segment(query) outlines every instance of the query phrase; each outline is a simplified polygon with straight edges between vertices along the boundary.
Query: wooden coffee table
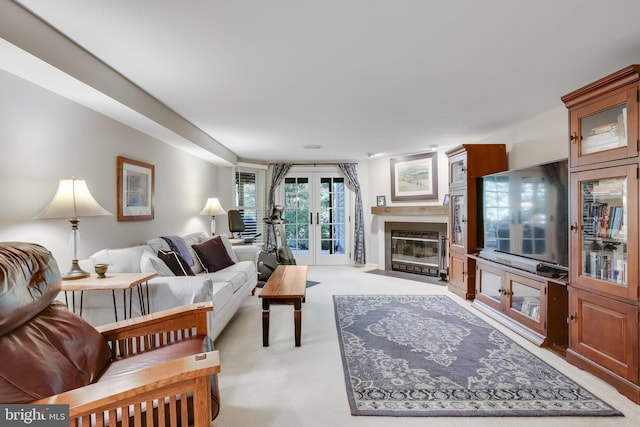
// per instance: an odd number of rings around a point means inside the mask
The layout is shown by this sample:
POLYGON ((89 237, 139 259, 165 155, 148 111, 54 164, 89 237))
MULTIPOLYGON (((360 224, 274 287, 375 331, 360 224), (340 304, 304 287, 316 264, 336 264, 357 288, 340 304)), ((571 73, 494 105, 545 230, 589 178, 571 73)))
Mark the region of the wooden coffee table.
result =
POLYGON ((278 265, 264 286, 259 296, 262 300, 263 314, 262 318, 263 338, 263 346, 267 348, 269 339, 269 324, 270 304, 290 305, 294 305, 295 346, 300 348, 301 342, 301 327, 302 303, 305 297, 306 289, 307 266, 289 265, 278 265))

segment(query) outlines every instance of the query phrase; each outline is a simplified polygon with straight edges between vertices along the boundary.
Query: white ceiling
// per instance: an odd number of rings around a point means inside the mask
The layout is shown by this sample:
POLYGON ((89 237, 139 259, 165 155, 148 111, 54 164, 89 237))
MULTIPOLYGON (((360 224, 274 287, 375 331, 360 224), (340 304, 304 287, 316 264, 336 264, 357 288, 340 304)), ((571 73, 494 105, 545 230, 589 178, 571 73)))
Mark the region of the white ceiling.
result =
POLYGON ((511 124, 562 106, 560 96, 640 60, 640 0, 224 0, 19 0, 21 4, 243 159, 275 161, 325 161, 365 159, 368 153, 405 154, 424 151, 432 145, 444 147, 473 142, 511 124))

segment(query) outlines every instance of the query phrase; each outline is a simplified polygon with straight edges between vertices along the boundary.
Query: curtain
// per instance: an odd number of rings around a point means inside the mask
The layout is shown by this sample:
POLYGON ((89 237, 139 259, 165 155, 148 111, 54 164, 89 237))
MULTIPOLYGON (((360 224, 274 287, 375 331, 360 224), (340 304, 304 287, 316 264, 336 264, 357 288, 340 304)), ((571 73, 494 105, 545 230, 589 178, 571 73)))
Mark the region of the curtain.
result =
MULTIPOLYGON (((275 199, 275 192, 277 187, 281 183, 291 166, 290 164, 281 163, 278 163, 270 165, 272 171, 271 184, 269 191, 267 217, 271 215, 273 208, 276 204, 275 199)), ((272 227, 267 227, 266 231, 267 231, 266 235, 265 248, 268 251, 276 248, 277 246, 273 229, 272 227)))
POLYGON ((354 260, 356 264, 360 264, 362 265, 366 263, 366 257, 364 233, 364 220, 362 200, 360 186, 357 175, 357 164, 353 163, 340 163, 338 166, 347 179, 356 196, 354 228, 354 260))

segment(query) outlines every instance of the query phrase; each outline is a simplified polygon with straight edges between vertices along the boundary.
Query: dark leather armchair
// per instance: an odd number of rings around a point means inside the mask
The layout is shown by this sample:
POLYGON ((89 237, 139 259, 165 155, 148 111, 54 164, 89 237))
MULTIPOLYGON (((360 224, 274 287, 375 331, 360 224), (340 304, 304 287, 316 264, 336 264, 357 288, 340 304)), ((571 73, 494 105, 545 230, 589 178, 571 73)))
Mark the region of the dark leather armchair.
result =
POLYGON ((0 242, 0 359, 0 403, 68 404, 70 409, 70 425, 119 425, 124 424, 148 426, 180 426, 184 425, 209 426, 219 411, 219 395, 217 378, 220 368, 218 353, 213 350, 207 335, 206 313, 212 309, 211 304, 195 304, 100 327, 96 329, 55 300, 60 290, 61 280, 56 261, 48 250, 36 244, 17 242, 0 242))

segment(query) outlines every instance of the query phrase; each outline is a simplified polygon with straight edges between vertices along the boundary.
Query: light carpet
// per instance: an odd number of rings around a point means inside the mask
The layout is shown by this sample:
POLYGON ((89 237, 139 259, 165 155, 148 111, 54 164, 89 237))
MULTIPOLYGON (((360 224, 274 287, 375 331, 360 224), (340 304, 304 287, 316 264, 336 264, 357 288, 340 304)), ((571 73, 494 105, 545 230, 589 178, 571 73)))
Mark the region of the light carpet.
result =
POLYGON ((614 416, 622 414, 473 314, 443 295, 335 295, 333 299, 348 397, 352 415, 478 417, 483 416, 614 416))

